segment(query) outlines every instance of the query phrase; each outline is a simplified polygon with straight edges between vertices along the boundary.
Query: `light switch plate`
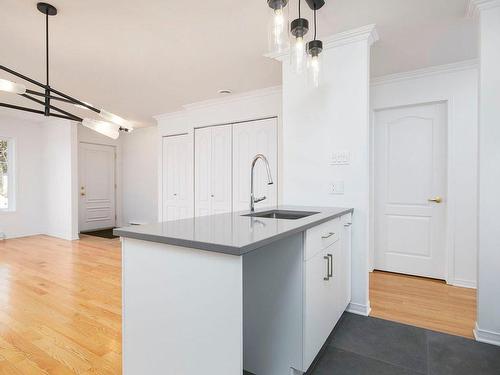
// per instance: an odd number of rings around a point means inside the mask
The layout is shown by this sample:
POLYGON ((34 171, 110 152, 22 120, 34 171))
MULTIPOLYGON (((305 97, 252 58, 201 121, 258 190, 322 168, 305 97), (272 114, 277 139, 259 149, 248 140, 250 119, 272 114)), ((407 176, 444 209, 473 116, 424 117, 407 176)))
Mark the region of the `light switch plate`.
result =
POLYGON ((332 153, 330 163, 332 165, 345 165, 350 164, 350 152, 348 151, 336 151, 332 153))
POLYGON ((344 194, 344 181, 335 181, 330 184, 330 194, 344 194))

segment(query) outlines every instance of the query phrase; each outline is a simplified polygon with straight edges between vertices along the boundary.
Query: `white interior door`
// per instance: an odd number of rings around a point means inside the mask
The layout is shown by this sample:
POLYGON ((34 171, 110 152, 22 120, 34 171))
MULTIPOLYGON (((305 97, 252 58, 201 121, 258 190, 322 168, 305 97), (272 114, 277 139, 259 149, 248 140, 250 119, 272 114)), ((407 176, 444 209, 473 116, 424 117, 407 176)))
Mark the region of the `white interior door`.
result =
POLYGON ((275 206, 277 203, 278 179, 277 170, 277 118, 259 120, 235 124, 233 130, 233 211, 249 210, 250 198, 250 179, 251 163, 254 156, 259 153, 265 155, 269 162, 274 183, 273 185, 268 185, 266 169, 262 162, 258 161, 255 167, 255 197, 266 196, 266 200, 256 204, 256 208, 270 206, 275 206))
POLYGON ((195 160, 195 216, 203 216, 210 215, 211 211, 212 159, 212 145, 211 128, 208 127, 195 130, 195 150, 194 154, 195 160))
POLYGON ((79 143, 79 150, 79 229, 81 232, 114 227, 116 218, 115 215, 115 148, 111 146, 83 143, 79 143))
POLYGON ((210 215, 227 212, 231 212, 232 206, 232 125, 222 125, 197 129, 195 131, 195 215, 198 216, 210 215))
POLYGON ((164 137, 162 147, 162 188, 163 206, 162 215, 164 221, 175 220, 192 217, 191 193, 192 187, 191 170, 192 172, 191 161, 191 143, 187 134, 164 137))
POLYGON ((377 112, 375 116, 375 225, 375 269, 395 272, 444 279, 446 270, 445 232, 446 180, 447 129, 446 105, 441 103, 411 106, 377 112))
POLYGON ((224 125, 222 126, 216 126, 211 128, 212 139, 211 144, 211 193, 212 205, 211 214, 218 214, 232 211, 232 125, 224 125))

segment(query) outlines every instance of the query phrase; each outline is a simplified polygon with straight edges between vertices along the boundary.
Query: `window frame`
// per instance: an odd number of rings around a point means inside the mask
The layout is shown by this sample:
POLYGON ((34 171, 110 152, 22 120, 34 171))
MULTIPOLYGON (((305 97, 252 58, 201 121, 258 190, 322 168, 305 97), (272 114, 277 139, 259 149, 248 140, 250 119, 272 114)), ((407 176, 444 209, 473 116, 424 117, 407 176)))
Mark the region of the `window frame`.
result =
POLYGON ((0 140, 7 141, 8 155, 7 163, 8 177, 8 193, 7 191, 8 204, 6 208, 0 208, 0 213, 9 212, 14 212, 16 209, 16 193, 16 172, 15 168, 16 160, 16 143, 14 138, 12 137, 0 135, 0 140))

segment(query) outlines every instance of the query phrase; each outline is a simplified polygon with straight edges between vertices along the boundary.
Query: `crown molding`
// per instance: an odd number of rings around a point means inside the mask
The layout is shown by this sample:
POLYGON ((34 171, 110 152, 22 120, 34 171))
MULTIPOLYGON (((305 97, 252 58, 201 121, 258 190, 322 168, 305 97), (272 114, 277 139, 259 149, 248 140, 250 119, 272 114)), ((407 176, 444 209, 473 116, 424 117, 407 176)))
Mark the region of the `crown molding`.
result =
MULTIPOLYGON (((375 24, 371 24, 362 27, 338 33, 321 39, 323 42, 323 50, 331 49, 348 44, 363 41, 367 41, 369 46, 379 40, 379 36, 375 24)), ((289 49, 279 52, 273 52, 265 54, 264 56, 273 59, 280 61, 283 61, 285 57, 289 55, 289 49)))
POLYGON ((232 95, 223 98, 211 99, 207 100, 183 105, 181 110, 152 116, 156 121, 179 118, 185 116, 186 112, 191 111, 238 102, 273 96, 279 96, 281 99, 282 88, 280 85, 271 87, 260 89, 232 95))
POLYGON ((468 6, 467 8, 466 15, 471 18, 477 17, 481 11, 494 8, 496 7, 500 7, 500 0, 469 0, 468 6))
POLYGON ((207 100, 184 105, 183 106, 184 109, 190 111, 194 110, 203 109, 209 107, 227 104, 237 102, 250 100, 264 97, 277 95, 281 95, 282 89, 280 85, 271 87, 255 90, 233 95, 228 96, 223 98, 211 99, 207 100))
POLYGON ((406 72, 398 73, 371 78, 371 86, 376 86, 386 84, 399 82, 414 79, 422 78, 445 73, 449 73, 462 71, 472 69, 478 69, 479 64, 477 59, 470 60, 466 60, 454 63, 429 67, 406 72))

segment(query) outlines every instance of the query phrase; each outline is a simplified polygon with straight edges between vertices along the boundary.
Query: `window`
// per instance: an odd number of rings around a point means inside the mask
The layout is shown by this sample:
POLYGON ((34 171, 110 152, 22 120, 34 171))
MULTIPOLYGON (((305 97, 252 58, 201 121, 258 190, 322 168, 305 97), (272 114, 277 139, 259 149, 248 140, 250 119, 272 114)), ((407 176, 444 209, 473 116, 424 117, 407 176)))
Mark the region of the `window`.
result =
POLYGON ((14 148, 12 140, 7 138, 0 138, 0 211, 12 210, 14 207, 14 201, 13 199, 14 195, 13 172, 14 174, 13 165, 13 154, 14 156, 13 148, 14 148))

